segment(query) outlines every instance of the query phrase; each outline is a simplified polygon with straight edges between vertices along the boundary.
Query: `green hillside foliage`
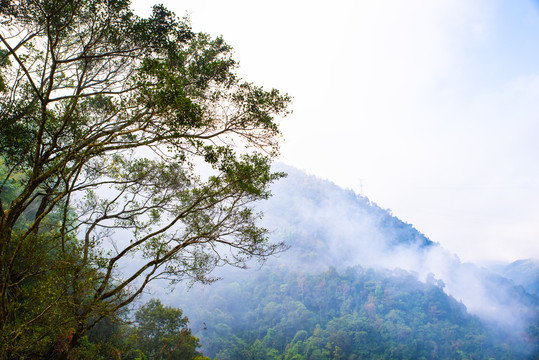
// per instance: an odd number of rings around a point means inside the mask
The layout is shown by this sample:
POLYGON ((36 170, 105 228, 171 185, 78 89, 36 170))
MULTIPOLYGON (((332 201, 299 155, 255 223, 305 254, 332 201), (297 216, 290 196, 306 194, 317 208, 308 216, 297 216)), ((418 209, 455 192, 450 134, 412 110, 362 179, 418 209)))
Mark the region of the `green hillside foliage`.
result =
POLYGON ((443 283, 432 277, 425 283, 419 282, 413 274, 403 271, 374 271, 356 267, 340 273, 333 268, 315 275, 282 266, 278 269, 260 271, 227 283, 214 284, 210 287, 195 289, 182 299, 194 322, 204 321, 206 329, 201 335, 202 350, 205 355, 223 360, 264 359, 278 360, 373 359, 530 359, 537 350, 537 331, 530 328, 526 340, 518 341, 509 337, 502 337, 491 327, 487 327, 477 318, 467 313, 465 306, 443 292, 443 283))
MULTIPOLYGON (((239 78, 232 48, 221 38, 192 30, 188 17, 180 18, 162 5, 154 5, 148 17, 140 17, 131 10, 129 0, 1 0, 0 5, 0 359, 56 358, 64 360, 92 358, 77 353, 89 338, 89 332, 106 319, 119 317, 157 279, 211 283, 213 268, 226 265, 242 267, 252 258, 264 258, 284 250, 284 244, 271 243, 253 208, 255 202, 269 198, 269 185, 284 174, 270 172, 271 161, 279 152, 280 131, 278 121, 288 114, 291 97, 274 89, 266 89, 239 78)), ((159 358, 153 349, 148 358, 159 358)))
POLYGON ((188 326, 188 319, 183 314, 181 309, 163 305, 159 299, 151 299, 135 312, 134 321, 127 321, 127 316, 122 319, 116 318, 106 318, 99 322, 79 343, 71 355, 73 359, 88 359, 101 360, 112 359, 135 360, 145 360, 149 359, 160 360, 210 360, 205 357, 196 349, 200 347, 199 339, 194 336, 188 326))

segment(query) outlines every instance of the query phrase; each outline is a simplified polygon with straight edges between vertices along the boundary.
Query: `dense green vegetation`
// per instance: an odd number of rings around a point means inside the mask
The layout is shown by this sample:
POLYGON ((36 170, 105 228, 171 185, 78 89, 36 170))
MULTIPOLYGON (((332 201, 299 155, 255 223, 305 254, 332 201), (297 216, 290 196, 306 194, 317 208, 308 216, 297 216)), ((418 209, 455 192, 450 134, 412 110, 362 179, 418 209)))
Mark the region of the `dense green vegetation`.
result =
MULTIPOLYGON (((168 303, 181 305, 197 328, 204 322, 207 329, 199 334, 204 355, 223 359, 490 359, 534 359, 539 350, 539 336, 538 298, 514 282, 471 264, 464 264, 424 236, 412 226, 403 222, 366 198, 290 167, 282 167, 289 175, 272 186, 273 197, 262 203, 265 225, 276 231, 272 235, 287 242, 291 249, 269 260, 261 270, 252 269, 247 272, 222 272, 223 280, 205 288, 197 287, 187 293, 168 296, 168 303), (453 291, 467 298, 473 306, 473 312, 460 301, 449 295, 453 291)), ((538 274, 532 270, 520 273, 516 268, 515 272, 528 279, 536 279, 538 274)))
MULTIPOLYGON (((231 48, 222 38, 192 31, 188 19, 180 19, 160 4, 147 19, 131 12, 129 0, 0 0, 0 359, 47 357, 64 359, 87 356, 77 355, 79 347, 102 321, 118 317, 155 280, 212 282, 212 269, 225 264, 242 267, 249 259, 269 256, 283 249, 283 244, 271 243, 252 204, 269 196, 268 186, 283 175, 270 170, 271 159, 278 153, 280 131, 275 118, 287 115, 290 98, 275 89, 267 90, 238 78, 231 48), (207 176, 199 176, 201 163, 207 176)), ((154 351, 140 344, 151 358, 154 351)))
MULTIPOLYGON (((40 232, 31 237, 33 241, 20 250, 24 264, 18 264, 13 272, 23 284, 17 293, 11 294, 16 300, 12 305, 19 314, 18 322, 4 326, 4 331, 0 335, 0 342, 4 348, 0 358, 11 358, 15 352, 22 358, 56 358, 68 349, 72 359, 108 359, 113 358, 136 359, 206 359, 197 349, 200 345, 198 339, 191 335, 187 318, 183 316, 182 310, 162 305, 159 300, 150 300, 134 312, 134 317, 130 316, 130 311, 123 308, 113 312, 105 308, 102 313, 99 308, 91 314, 88 323, 94 324, 77 342, 74 347, 71 343, 74 333, 73 323, 77 318, 77 306, 73 303, 72 296, 85 296, 87 290, 80 288, 73 289, 72 276, 79 276, 79 286, 96 286, 93 277, 99 276, 99 270, 88 266, 74 266, 81 261, 77 249, 77 238, 70 238, 66 242, 60 258, 58 246, 54 241, 60 236, 54 222, 60 214, 52 212, 47 220, 42 222, 40 232), (17 348, 11 350, 8 346, 14 342, 10 337, 15 333, 12 329, 18 329, 17 348)), ((4 184, 0 197, 2 201, 9 202, 18 189, 21 174, 15 174, 4 184)), ((18 226, 23 229, 30 223, 35 212, 35 206, 31 206, 21 218, 18 226)), ((5 173, 5 166, 0 161, 0 175, 5 173)), ((68 216, 75 216, 71 209, 68 216)))
POLYGON ((532 357, 537 348, 537 333, 532 334, 523 341, 512 338, 481 322, 478 318, 467 313, 465 306, 443 292, 443 282, 432 277, 425 283, 419 282, 414 275, 404 271, 377 271, 351 267, 340 273, 332 268, 323 273, 311 274, 282 266, 271 270, 264 270, 232 280, 195 290, 179 300, 185 304, 194 323, 204 321, 208 328, 201 335, 204 354, 221 360, 264 359, 300 360, 307 359, 525 359, 532 357))
MULTIPOLYGON (((205 359, 197 349, 202 343, 206 355, 222 359, 475 359, 527 357, 537 351, 537 327, 531 321, 523 337, 505 337, 467 313, 465 307, 443 291, 444 283, 431 275, 424 284, 408 271, 370 271, 348 265, 392 265, 404 255, 425 261, 436 245, 413 227, 363 197, 312 178, 292 177, 287 194, 265 207, 258 202, 270 198, 270 185, 285 175, 271 170, 271 159, 278 154, 280 130, 274 118, 287 115, 290 98, 274 89, 268 91, 238 78, 231 48, 221 38, 193 32, 187 19, 180 19, 162 6, 155 6, 150 18, 137 17, 130 9, 128 0, 2 0, 0 8, 0 359, 205 359), (291 251, 260 273, 234 274, 232 280, 197 295, 189 293, 177 303, 196 319, 194 336, 182 311, 152 299, 138 309, 134 305, 155 281, 205 283, 214 281, 214 268, 226 265, 242 267, 285 250, 287 241, 291 251), (259 209, 273 213, 265 223, 277 231, 270 240, 270 232, 260 225, 259 209)), ((537 299, 502 278, 498 304, 519 309, 518 320, 529 321, 535 314, 537 299), (517 301, 508 302, 507 289, 517 301)), ((450 260, 448 270, 467 271, 458 261, 450 260)))
MULTIPOLYGON (((158 299, 151 299, 136 311, 133 321, 128 321, 126 317, 122 319, 114 318, 105 318, 85 336, 81 340, 70 356, 74 358, 85 359, 111 359, 115 358, 127 360, 141 360, 145 359, 166 360, 182 360, 189 359, 200 360, 209 359, 196 350, 200 346, 198 338, 192 335, 191 330, 188 326, 188 320, 180 309, 164 306, 158 299)), ((68 338, 56 343, 56 347, 68 346, 68 338)), ((44 356, 48 358, 55 355, 51 353, 44 356)))

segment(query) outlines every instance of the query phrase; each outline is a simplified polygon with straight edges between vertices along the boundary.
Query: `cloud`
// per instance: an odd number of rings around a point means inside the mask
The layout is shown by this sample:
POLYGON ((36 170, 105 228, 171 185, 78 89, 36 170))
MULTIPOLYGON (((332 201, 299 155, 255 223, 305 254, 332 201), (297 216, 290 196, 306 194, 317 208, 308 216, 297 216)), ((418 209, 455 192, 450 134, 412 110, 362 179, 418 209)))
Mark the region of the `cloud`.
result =
MULTIPOLYGON (((528 255, 539 256, 539 248, 530 246, 538 237, 536 204, 539 198, 538 144, 533 135, 537 134, 539 53, 536 34, 539 29, 539 13, 534 2, 494 1, 377 1, 373 0, 322 2, 288 2, 281 0, 266 3, 238 0, 228 2, 204 0, 164 3, 180 14, 190 11, 194 29, 222 36, 236 48, 236 57, 241 61, 240 74, 248 80, 269 87, 275 87, 294 95, 293 115, 281 122, 284 135, 281 160, 347 187, 358 188, 362 181, 364 192, 384 207, 388 207, 466 260, 511 259, 528 255)), ((149 3, 133 1, 137 9, 149 9, 149 3)))
POLYGON ((506 279, 495 275, 473 264, 461 262, 458 256, 432 242, 411 225, 403 222, 364 197, 359 196, 349 190, 344 190, 332 183, 303 173, 293 168, 286 167, 278 169, 288 172, 289 177, 275 184, 272 191, 275 195, 268 201, 260 204, 261 210, 265 213, 264 226, 275 231, 272 236, 274 240, 285 240, 292 246, 289 252, 276 259, 271 259, 271 263, 281 263, 294 269, 300 268, 309 271, 324 271, 330 265, 342 271, 347 267, 359 265, 366 268, 383 269, 402 269, 416 274, 421 281, 426 281, 430 276, 443 281, 446 293, 465 304, 469 312, 479 316, 484 320, 498 324, 518 332, 522 331, 526 323, 536 315, 532 297, 506 279))

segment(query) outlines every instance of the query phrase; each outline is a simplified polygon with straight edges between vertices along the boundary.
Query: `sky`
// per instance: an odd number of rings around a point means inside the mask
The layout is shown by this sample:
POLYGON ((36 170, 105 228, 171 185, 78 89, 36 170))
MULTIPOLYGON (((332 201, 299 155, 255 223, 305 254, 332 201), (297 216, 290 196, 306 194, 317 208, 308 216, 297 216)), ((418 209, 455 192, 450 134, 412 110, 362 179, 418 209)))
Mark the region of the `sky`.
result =
MULTIPOLYGON (((415 227, 464 261, 483 262, 539 258, 539 2, 528 0, 360 0, 309 1, 277 0, 264 2, 244 0, 161 0, 180 17, 189 14, 194 30, 222 36, 235 49, 235 59, 240 61, 239 75, 246 80, 268 88, 276 88, 293 96, 292 114, 280 122, 283 135, 280 161, 360 193, 415 227)), ((135 11, 144 16, 150 13, 153 0, 132 0, 135 11)))

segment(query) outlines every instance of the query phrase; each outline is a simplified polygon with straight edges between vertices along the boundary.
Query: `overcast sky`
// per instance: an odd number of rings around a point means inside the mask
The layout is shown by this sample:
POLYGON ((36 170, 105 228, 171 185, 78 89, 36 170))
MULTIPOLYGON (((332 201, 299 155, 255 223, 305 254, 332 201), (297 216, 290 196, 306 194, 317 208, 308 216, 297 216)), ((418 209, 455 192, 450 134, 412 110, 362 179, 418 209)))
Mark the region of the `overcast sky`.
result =
MULTIPOLYGON (((539 5, 531 0, 406 0, 307 1, 199 0, 186 1, 162 0, 164 4, 181 17, 189 12, 194 30, 222 36, 234 47, 242 78, 268 88, 275 87, 294 96, 293 113, 281 123, 284 136, 281 161, 360 192, 459 256, 463 261, 514 260, 520 258, 539 258, 539 5)), ((154 0, 136 0, 132 3, 140 14, 148 15, 154 0)))

